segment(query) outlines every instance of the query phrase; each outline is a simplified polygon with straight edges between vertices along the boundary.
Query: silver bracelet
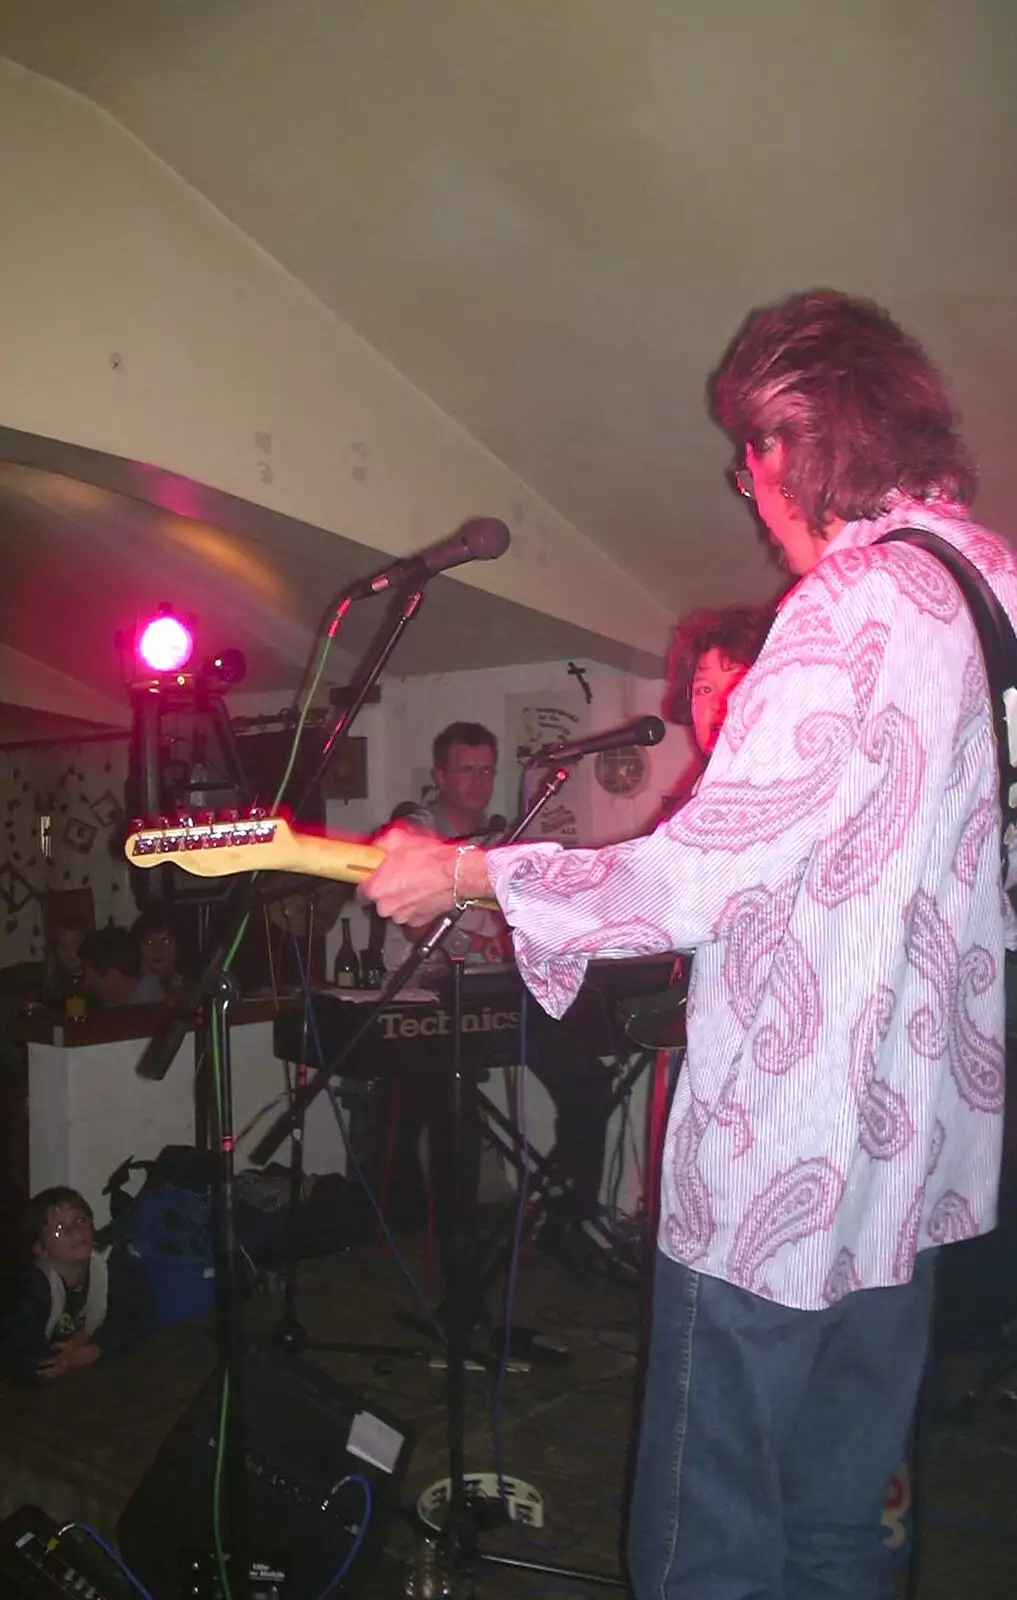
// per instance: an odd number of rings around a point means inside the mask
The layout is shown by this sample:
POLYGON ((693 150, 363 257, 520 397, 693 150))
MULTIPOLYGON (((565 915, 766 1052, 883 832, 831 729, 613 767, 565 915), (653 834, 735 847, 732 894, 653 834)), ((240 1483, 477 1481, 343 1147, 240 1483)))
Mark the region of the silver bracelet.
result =
POLYGON ((464 911, 477 902, 472 898, 464 899, 460 897, 459 886, 460 865, 463 855, 480 847, 475 843, 462 843, 457 846, 453 875, 453 901, 455 909, 459 911, 464 911))

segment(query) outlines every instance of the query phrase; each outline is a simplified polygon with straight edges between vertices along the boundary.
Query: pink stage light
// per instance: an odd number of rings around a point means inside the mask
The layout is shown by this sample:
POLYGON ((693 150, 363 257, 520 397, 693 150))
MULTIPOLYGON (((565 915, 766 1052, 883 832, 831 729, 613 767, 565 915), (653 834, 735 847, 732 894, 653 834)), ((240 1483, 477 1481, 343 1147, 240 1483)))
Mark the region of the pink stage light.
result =
POLYGON ((138 654, 143 663, 152 671, 158 673, 177 672, 187 664, 193 651, 193 639, 189 629, 177 618, 168 614, 157 617, 145 627, 138 641, 138 654))

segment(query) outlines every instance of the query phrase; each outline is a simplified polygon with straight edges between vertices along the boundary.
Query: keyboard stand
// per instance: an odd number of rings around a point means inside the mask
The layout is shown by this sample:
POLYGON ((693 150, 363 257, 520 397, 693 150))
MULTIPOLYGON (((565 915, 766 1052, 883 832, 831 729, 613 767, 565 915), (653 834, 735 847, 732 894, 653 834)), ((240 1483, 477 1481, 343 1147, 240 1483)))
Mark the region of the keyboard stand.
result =
MULTIPOLYGON (((572 1180, 560 1173, 554 1150, 547 1157, 538 1152, 517 1125, 480 1089, 476 1092, 484 1123, 483 1136, 499 1156, 514 1169, 521 1185, 528 1168, 528 1187, 532 1202, 527 1225, 534 1226, 568 1213, 567 1201, 573 1192, 572 1180)), ((585 1220, 584 1229, 594 1245, 602 1248, 603 1264, 622 1281, 631 1285, 642 1276, 643 1252, 636 1246, 621 1242, 599 1216, 585 1220)), ((507 1208, 504 1216, 496 1222, 481 1246, 479 1264, 480 1278, 484 1294, 503 1270, 511 1252, 516 1223, 514 1207, 507 1208)), ((625 1104, 642 1075, 655 1060, 655 1052, 641 1050, 631 1058, 609 1101, 608 1118, 625 1104)))

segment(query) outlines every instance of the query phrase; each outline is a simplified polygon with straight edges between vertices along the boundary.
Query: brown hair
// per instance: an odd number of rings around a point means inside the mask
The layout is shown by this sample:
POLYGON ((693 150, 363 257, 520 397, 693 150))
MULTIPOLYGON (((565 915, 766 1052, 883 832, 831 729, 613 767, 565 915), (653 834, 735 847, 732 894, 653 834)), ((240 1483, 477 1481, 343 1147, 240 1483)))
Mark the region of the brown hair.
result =
POLYGON ((497 762, 498 743, 494 734, 481 724, 463 721, 450 724, 434 738, 432 750, 432 763, 435 768, 444 769, 447 765, 453 744, 459 744, 475 748, 490 747, 497 762))
POLYGON ((974 497, 977 470, 958 435, 956 415, 941 377, 923 349, 877 303, 821 288, 799 294, 752 313, 729 346, 708 387, 711 414, 742 455, 748 443, 760 454, 777 438, 785 447, 787 466, 783 486, 815 533, 822 531, 832 516, 848 521, 880 514, 896 488, 924 501, 941 491, 967 506, 974 497))
POLYGON ((711 649, 716 649, 730 661, 748 666, 753 663, 761 650, 774 615, 773 606, 765 608, 735 607, 714 610, 702 609, 691 613, 673 632, 666 664, 667 685, 662 709, 669 721, 686 726, 691 724, 691 685, 697 661, 711 649))

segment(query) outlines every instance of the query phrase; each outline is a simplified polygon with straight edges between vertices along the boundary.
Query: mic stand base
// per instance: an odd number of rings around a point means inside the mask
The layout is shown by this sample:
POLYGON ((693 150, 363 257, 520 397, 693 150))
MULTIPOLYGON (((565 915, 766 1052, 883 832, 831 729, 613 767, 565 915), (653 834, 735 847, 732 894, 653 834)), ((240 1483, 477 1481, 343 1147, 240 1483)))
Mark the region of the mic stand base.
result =
MULTIPOLYGON (((488 1554, 479 1550, 478 1519, 473 1515, 465 1489, 465 1367, 468 1356, 464 1317, 464 1243, 462 1217, 463 1185, 462 1138, 463 1133, 462 1014, 462 961, 453 959, 452 1126, 452 1249, 446 1288, 448 1314, 447 1345, 448 1448, 450 1496, 441 1535, 446 1564, 453 1573, 470 1573, 479 1561, 623 1590, 626 1586, 621 1577, 488 1554)), ((440 946, 460 915, 456 910, 439 919, 431 933, 421 940, 396 974, 385 984, 380 999, 329 1069, 322 1059, 315 1080, 296 1092, 288 1113, 275 1124, 250 1156, 254 1164, 264 1163, 351 1052, 387 1004, 430 952, 440 946)), ((505 843, 514 841, 569 778, 569 767, 561 765, 545 776, 541 791, 507 834, 505 843)), ((280 1335, 296 1340, 304 1331, 286 1322, 280 1335)))
MULTIPOLYGON (((444 1557, 450 1574, 472 1576, 479 1563, 509 1567, 519 1571, 531 1571, 573 1582, 585 1582, 623 1590, 627 1586, 621 1577, 482 1552, 478 1537, 485 1526, 489 1528, 490 1501, 477 1502, 467 1489, 465 1467, 465 1370, 469 1355, 464 1321, 465 1249, 463 1218, 465 1208, 463 1148, 464 1118, 462 1036, 463 959, 453 957, 452 1052, 452 1185, 453 1207, 450 1267, 446 1288, 448 1312, 447 1379, 449 1482, 449 1500, 440 1536, 444 1557)), ((499 1500, 496 1513, 502 1522, 508 1518, 508 1508, 499 1500)), ((500 1364, 484 1360, 482 1364, 497 1371, 500 1364)))

